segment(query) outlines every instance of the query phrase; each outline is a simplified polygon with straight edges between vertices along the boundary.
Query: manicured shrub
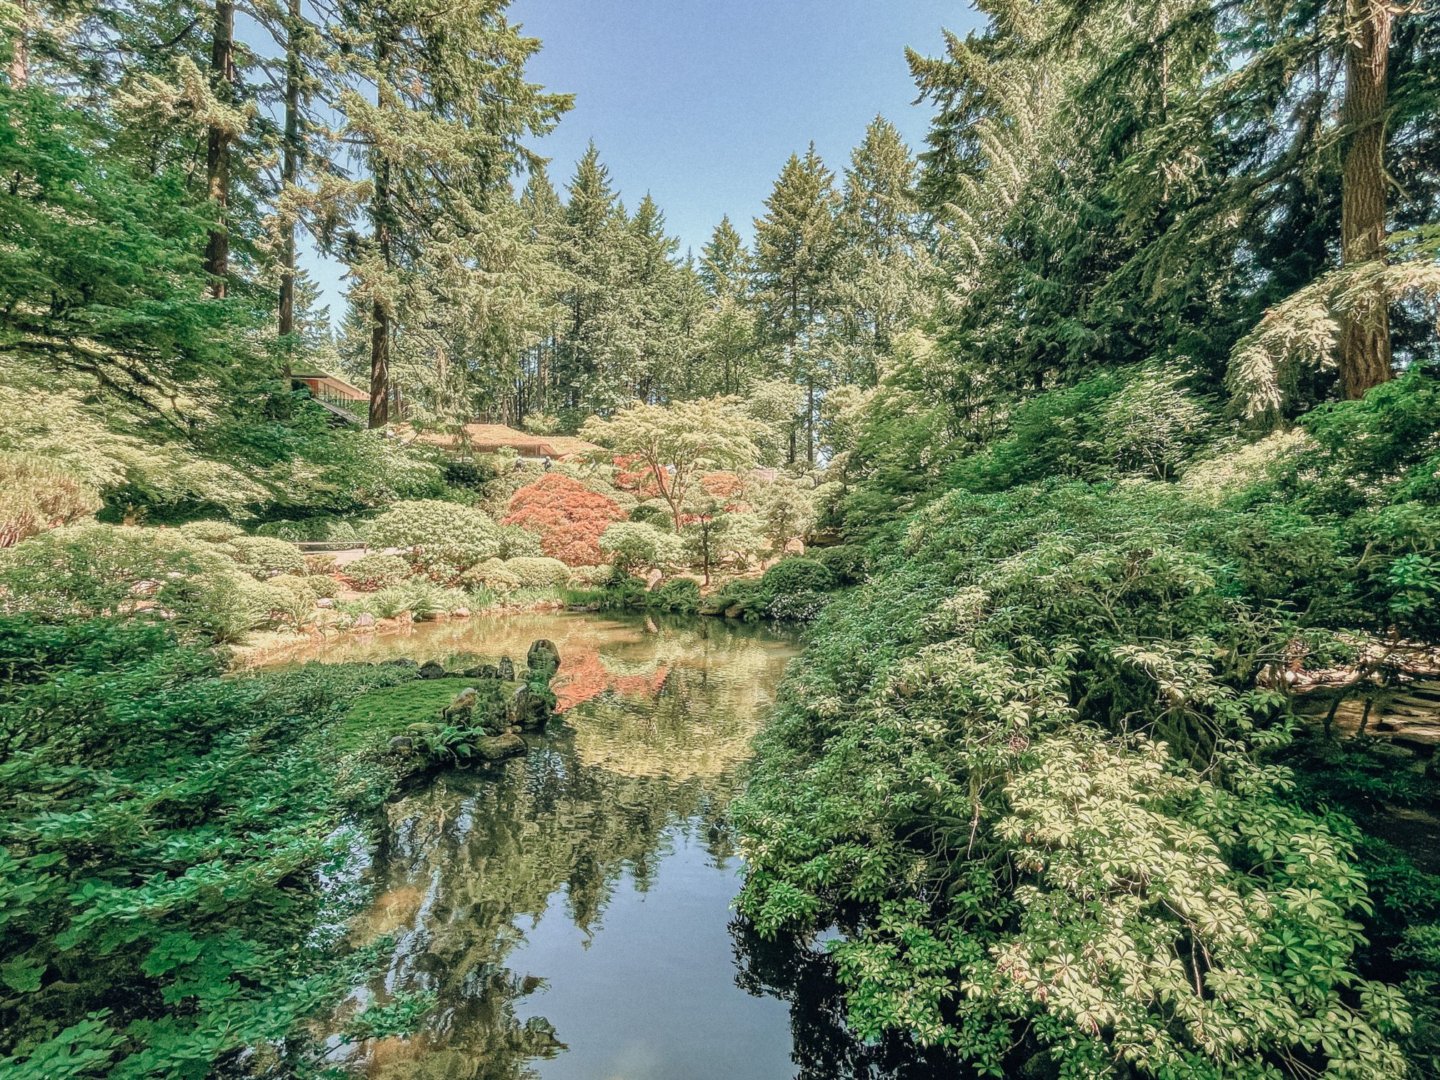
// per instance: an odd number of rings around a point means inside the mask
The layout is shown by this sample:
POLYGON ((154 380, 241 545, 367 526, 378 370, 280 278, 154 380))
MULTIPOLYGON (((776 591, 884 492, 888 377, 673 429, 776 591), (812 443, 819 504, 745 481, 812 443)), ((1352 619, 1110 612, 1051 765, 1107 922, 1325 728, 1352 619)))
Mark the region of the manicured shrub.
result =
POLYGON ((631 522, 653 526, 664 531, 673 531, 673 516, 668 506, 661 500, 652 500, 637 505, 630 511, 629 518, 631 522))
POLYGON ((603 561, 599 540, 612 523, 623 520, 624 512, 614 500, 587 488, 583 483, 557 472, 550 472, 515 493, 510 502, 504 524, 521 526, 538 535, 544 554, 570 565, 594 565, 603 561))
POLYGON ((499 557, 506 560, 523 557, 539 557, 544 554, 542 542, 537 534, 519 525, 500 525, 501 548, 499 557))
POLYGON ((760 586, 762 593, 769 599, 806 593, 821 593, 833 590, 836 586, 835 575, 822 563, 813 559, 796 557, 784 559, 766 571, 761 579, 760 586))
POLYGON ((238 536, 219 546, 218 549, 231 557, 246 571, 256 578, 262 579, 280 573, 302 575, 305 570, 304 557, 293 543, 268 537, 252 536, 238 536))
POLYGON ((307 575, 328 575, 336 572, 338 561, 335 555, 327 553, 316 553, 304 555, 305 568, 307 575))
POLYGON ((308 575, 305 579, 315 594, 317 598, 333 598, 337 596, 340 588, 339 584, 332 576, 320 574, 308 575))
POLYGON ((204 520, 186 523, 178 528, 186 538, 212 544, 221 545, 245 534, 241 527, 228 522, 204 520))
POLYGON ((491 558, 466 571, 461 578, 462 584, 469 588, 483 588, 499 593, 507 592, 521 587, 521 579, 499 558, 491 558))
POLYGON ((564 563, 556 559, 544 557, 523 557, 506 560, 503 567, 516 577, 523 588, 534 588, 557 587, 565 584, 569 577, 569 570, 564 563))
POLYGON ((9 547, 28 537, 45 530, 74 523, 94 513, 102 505, 98 493, 78 477, 35 456, 20 454, 0 454, 0 548, 9 547))
POLYGON ((611 581, 615 574, 615 568, 610 565, 602 564, 595 566, 584 566, 570 568, 569 583, 574 586, 584 588, 600 587, 611 581))
POLYGON ((833 547, 812 549, 808 557, 824 566, 832 575, 836 583, 842 585, 854 584, 864 580, 866 572, 866 559, 863 545, 843 544, 833 547))
POLYGON ((371 553, 360 557, 344 567, 342 573, 355 589, 366 592, 371 592, 396 585, 403 581, 410 573, 410 564, 406 559, 394 555, 371 553))
POLYGON ((369 542, 372 547, 402 549, 413 568, 439 582, 455 581, 467 569, 488 558, 499 556, 501 549, 501 535, 495 523, 482 511, 439 500, 401 501, 375 519, 369 530, 369 542))
POLYGON ((309 541, 349 542, 361 539, 359 530, 354 522, 340 517, 322 515, 298 520, 278 520, 266 522, 255 529, 255 534, 294 542, 309 541))
POLYGON ((664 568, 683 565, 686 557, 685 541, 680 537, 651 525, 634 522, 620 522, 610 526, 600 538, 600 548, 606 552, 614 566, 626 572, 655 567, 664 568))

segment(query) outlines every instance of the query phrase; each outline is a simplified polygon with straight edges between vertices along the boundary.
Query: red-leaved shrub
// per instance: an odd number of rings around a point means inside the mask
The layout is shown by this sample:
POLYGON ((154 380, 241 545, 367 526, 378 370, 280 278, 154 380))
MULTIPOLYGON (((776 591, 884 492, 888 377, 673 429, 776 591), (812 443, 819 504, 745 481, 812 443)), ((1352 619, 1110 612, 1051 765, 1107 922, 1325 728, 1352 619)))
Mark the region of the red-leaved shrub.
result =
POLYGON ((605 559, 597 541, 609 525, 627 517, 618 503, 587 488, 578 481, 559 473, 548 473, 534 483, 520 489, 511 498, 503 525, 519 525, 539 535, 544 554, 572 566, 598 565, 605 559))

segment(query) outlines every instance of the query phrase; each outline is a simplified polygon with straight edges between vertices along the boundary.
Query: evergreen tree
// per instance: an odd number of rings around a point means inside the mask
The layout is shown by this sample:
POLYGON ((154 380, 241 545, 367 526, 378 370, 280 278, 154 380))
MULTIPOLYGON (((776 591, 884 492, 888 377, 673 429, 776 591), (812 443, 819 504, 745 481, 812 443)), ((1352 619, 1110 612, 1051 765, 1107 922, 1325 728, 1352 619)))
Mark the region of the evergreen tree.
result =
POLYGON ((813 465, 816 451, 815 434, 818 404, 830 369, 819 338, 832 302, 841 240, 837 220, 840 202, 832 174, 811 146, 803 157, 791 155, 766 202, 766 214, 755 222, 756 300, 760 341, 772 351, 774 368, 805 388, 805 405, 791 432, 789 461, 800 458, 799 437, 803 430, 806 442, 804 457, 813 465))

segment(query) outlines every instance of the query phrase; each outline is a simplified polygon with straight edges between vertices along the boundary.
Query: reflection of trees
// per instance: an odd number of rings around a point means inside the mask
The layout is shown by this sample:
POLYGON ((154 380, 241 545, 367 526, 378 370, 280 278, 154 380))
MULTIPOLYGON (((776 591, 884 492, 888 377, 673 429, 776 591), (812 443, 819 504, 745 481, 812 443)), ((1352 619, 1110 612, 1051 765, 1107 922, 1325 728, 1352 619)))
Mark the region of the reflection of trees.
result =
POLYGON ((844 997, 834 975, 833 964, 822 950, 789 940, 767 942, 745 921, 737 918, 731 925, 738 971, 737 984, 756 996, 777 996, 790 1003, 795 1080, 962 1080, 967 1074, 957 1071, 955 1063, 938 1053, 927 1054, 908 1040, 893 1037, 874 1045, 855 1038, 846 1025, 844 997))
POLYGON ((524 758, 484 772, 449 774, 426 789, 391 805, 375 867, 376 900, 352 931, 360 945, 388 935, 396 942, 383 971, 353 1002, 384 1002, 398 992, 431 991, 438 1001, 416 1037, 406 1040, 372 1040, 352 1048, 350 1062, 372 1077, 401 1080, 512 1080, 528 1075, 526 1062, 554 1050, 565 1037, 536 1021, 520 1022, 515 1005, 539 986, 504 966, 529 920, 538 920, 561 895, 566 916, 588 935, 598 930, 614 886, 627 871, 643 891, 678 829, 690 831, 718 863, 734 856, 734 840, 723 818, 749 743, 788 653, 782 646, 717 624, 642 635, 633 627, 595 619, 588 652, 574 633, 567 642, 552 628, 525 631, 531 637, 551 636, 571 664, 586 656, 624 680, 644 677, 643 664, 660 675, 644 692, 627 694, 613 682, 574 710, 524 758))

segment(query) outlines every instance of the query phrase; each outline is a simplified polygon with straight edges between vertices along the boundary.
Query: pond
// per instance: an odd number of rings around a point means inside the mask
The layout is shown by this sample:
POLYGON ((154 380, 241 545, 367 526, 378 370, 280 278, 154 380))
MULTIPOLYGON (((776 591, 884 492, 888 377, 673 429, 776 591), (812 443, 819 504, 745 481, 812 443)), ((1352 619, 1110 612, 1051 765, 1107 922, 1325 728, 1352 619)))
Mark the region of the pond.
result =
POLYGON ((392 804, 357 874, 374 898, 350 927, 354 945, 384 944, 380 971, 347 1002, 331 1028, 370 1005, 401 1006, 418 994, 433 995, 433 1004, 412 1037, 331 1042, 332 1062, 374 1080, 499 1080, 532 1076, 544 1080, 753 1080, 791 1078, 940 1076, 899 1047, 868 1047, 850 1038, 822 944, 761 942, 731 911, 743 868, 725 811, 744 780, 751 740, 764 722, 785 666, 798 650, 790 636, 718 620, 652 620, 579 615, 523 615, 420 626, 408 635, 344 639, 287 659, 336 661, 521 656, 536 637, 555 640, 563 657, 556 688, 562 715, 545 736, 531 739, 528 755, 494 767, 444 773, 392 804))

